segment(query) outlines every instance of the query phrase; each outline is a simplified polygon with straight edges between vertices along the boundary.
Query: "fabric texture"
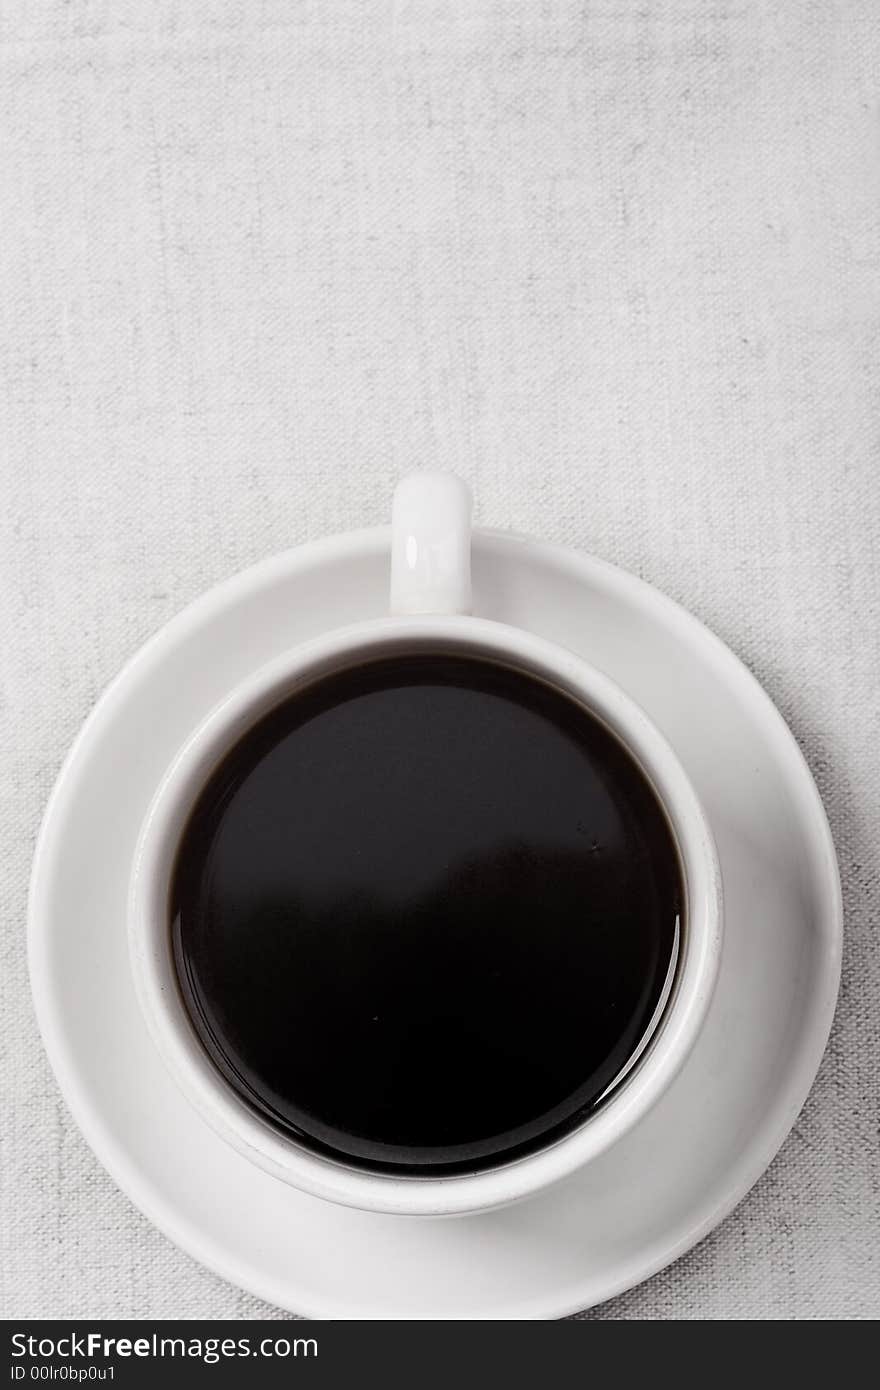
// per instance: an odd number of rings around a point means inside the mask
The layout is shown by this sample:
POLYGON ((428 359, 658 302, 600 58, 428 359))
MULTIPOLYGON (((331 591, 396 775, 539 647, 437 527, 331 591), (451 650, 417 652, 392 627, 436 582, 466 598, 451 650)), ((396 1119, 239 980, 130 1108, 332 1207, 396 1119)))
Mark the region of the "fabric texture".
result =
POLYGON ((2 976, 0 1314, 7 1317, 284 1316, 208 1274, 150 1226, 106 1176, 75 1128, 45 1060, 30 1007, 24 936, 27 880, 36 827, 66 748, 104 685, 150 634, 205 588, 269 553, 324 533, 385 521, 394 479, 415 465, 454 467, 472 482, 480 520, 587 549, 637 572, 692 609, 748 663, 781 709, 805 752, 827 806, 841 862, 847 921, 843 990, 829 1050, 803 1115, 771 1169, 715 1234, 665 1272, 587 1316, 594 1318, 866 1318, 880 1314, 880 953, 877 940, 880 879, 880 514, 877 363, 880 356, 880 12, 872 0, 816 4, 671 0, 663 6, 524 0, 224 0, 11 0, 0 10, 0 417, 2 421, 2 976))

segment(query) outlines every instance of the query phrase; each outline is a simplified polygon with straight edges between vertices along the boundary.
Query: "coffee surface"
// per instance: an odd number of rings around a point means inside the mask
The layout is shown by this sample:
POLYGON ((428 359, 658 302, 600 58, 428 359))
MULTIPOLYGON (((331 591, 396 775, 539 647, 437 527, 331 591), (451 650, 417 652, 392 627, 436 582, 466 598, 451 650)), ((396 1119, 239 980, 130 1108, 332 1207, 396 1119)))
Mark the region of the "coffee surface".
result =
POLYGON ((348 1164, 427 1174, 483 1169, 539 1147, 573 1127, 597 1105, 636 1049, 660 1001, 675 949, 684 892, 677 854, 665 816, 641 771, 616 739, 569 697, 530 677, 491 662, 456 656, 416 655, 379 661, 320 680, 264 717, 230 752, 204 789, 182 838, 172 884, 171 923, 176 968, 187 1010, 208 1054, 243 1099, 281 1131, 348 1164))

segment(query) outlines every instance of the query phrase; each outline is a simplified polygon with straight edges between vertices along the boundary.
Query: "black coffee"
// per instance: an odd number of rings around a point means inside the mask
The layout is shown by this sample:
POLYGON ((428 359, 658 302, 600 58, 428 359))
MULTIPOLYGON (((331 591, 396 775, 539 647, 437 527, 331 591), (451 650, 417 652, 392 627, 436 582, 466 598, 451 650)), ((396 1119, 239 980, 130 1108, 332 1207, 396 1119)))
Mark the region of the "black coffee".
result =
POLYGON ((676 947, 684 890, 674 841, 651 787, 621 744, 569 697, 528 676, 493 663, 454 656, 426 655, 383 660, 319 681, 263 718, 230 752, 202 794, 182 839, 173 881, 172 928, 176 965, 186 1006, 206 1050, 238 1094, 273 1125, 316 1150, 357 1166, 431 1174, 480 1169, 529 1151, 570 1130, 598 1104, 639 1045, 662 997, 676 947))

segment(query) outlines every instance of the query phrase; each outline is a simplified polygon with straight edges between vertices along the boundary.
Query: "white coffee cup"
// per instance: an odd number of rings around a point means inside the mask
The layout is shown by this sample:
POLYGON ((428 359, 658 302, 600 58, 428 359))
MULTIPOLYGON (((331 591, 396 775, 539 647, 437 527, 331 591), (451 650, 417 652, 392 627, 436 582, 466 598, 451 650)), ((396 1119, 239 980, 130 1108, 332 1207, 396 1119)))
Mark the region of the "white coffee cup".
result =
POLYGON ((712 834, 693 787, 671 748, 641 709, 612 681, 571 652, 519 628, 470 615, 470 496, 465 485, 451 474, 419 472, 402 480, 394 497, 391 557, 391 616, 326 633, 262 667, 214 708, 175 756, 147 812, 136 852, 129 897, 130 961, 139 1002, 155 1044, 181 1089, 209 1125, 248 1160, 309 1194, 366 1210, 425 1216, 449 1215, 493 1208, 524 1198, 567 1176, 608 1148, 655 1104, 673 1080, 697 1040, 714 986, 721 950, 722 908, 720 874, 712 834), (358 1168, 316 1153, 274 1129, 233 1092, 205 1052, 184 1007, 173 962, 169 913, 170 882, 180 837, 203 786, 228 751, 256 721, 291 694, 329 673, 383 656, 438 650, 501 660, 565 691, 612 730, 635 758, 664 806, 679 852, 685 889, 684 929, 669 992, 624 1075, 607 1099, 577 1129, 531 1153, 485 1170, 439 1177, 404 1176, 358 1168))

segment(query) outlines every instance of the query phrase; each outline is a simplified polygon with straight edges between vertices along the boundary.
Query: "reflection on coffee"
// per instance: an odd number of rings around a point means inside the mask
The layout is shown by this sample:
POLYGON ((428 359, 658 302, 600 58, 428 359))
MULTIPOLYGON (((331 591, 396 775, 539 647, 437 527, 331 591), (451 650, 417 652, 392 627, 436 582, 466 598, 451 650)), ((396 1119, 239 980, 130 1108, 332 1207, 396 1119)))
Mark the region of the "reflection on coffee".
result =
POLYGON ((594 1110, 636 1054, 663 1002, 675 957, 684 896, 678 856, 667 820, 647 779, 617 739, 570 697, 521 672, 471 657, 428 654, 378 660, 316 682, 265 717, 241 739, 208 781, 182 837, 172 884, 171 921, 176 968, 187 1010, 206 1051, 240 1097, 282 1133, 338 1161, 383 1171, 433 1175, 485 1169, 536 1149, 568 1132, 594 1110))

